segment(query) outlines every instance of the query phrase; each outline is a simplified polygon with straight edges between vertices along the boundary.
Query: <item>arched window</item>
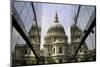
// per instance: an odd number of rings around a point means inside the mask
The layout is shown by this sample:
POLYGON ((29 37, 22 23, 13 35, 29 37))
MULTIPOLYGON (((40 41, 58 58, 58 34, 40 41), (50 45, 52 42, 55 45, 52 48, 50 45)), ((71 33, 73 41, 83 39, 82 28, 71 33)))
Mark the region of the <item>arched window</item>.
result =
POLYGON ((53 48, 53 54, 55 54, 55 48, 53 48))
POLYGON ((59 51, 59 53, 62 53, 62 48, 60 46, 59 51))

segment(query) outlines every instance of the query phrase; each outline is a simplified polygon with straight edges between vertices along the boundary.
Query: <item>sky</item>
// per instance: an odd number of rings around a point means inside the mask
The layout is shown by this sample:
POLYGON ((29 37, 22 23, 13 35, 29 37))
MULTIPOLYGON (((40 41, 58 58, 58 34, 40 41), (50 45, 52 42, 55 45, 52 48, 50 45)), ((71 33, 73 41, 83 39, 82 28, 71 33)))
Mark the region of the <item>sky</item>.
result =
MULTIPOLYGON (((53 23, 54 23, 55 18, 54 18, 57 11, 59 22, 62 26, 63 26, 67 36, 68 36, 68 42, 70 42, 70 27, 73 23, 74 25, 74 17, 77 13, 78 7, 78 5, 68 5, 60 4, 62 5, 58 4, 50 4, 42 3, 40 4, 41 3, 37 4, 39 5, 39 9, 37 5, 37 7, 36 10, 37 8, 37 14, 42 16, 40 17, 39 15, 38 19, 40 19, 41 17, 42 21, 40 20, 38 23, 40 27, 41 25, 41 48, 43 48, 44 40, 45 35, 46 37, 47 31, 52 24, 53 23), (41 13, 42 11, 42 15, 41 13)), ((33 17, 31 8, 27 8, 27 9, 26 8, 24 12, 23 10, 24 13, 20 15, 25 16, 25 14, 26 16, 26 20, 24 17, 25 20, 23 21, 26 23, 24 23, 27 29, 29 30, 32 25, 33 21, 32 23, 32 17, 31 17, 32 15, 33 17), (29 14, 31 16, 27 16, 26 13, 29 12, 29 14), (26 10, 29 9, 30 11, 29 11, 26 10)), ((22 37, 15 31, 17 30, 13 29, 13 37, 12 44, 16 44, 16 43, 21 44, 26 42, 22 39, 22 37)), ((80 14, 81 15, 80 18, 84 17, 82 18, 84 19, 80 19, 78 20, 79 24, 79 27, 85 28, 84 27, 86 23, 85 20, 89 17, 87 16, 83 17, 82 12, 85 10, 82 10, 80 14)), ((86 41, 88 43, 87 45, 89 49, 93 49, 94 44, 95 46, 95 41, 92 46, 92 42, 95 38, 93 34, 90 35, 92 35, 91 38, 89 36, 86 41)), ((16 4, 17 5, 17 9, 21 8, 20 5, 22 3, 18 4, 20 3, 16 4)), ((13 45, 14 48, 15 45, 13 45)), ((92 11, 91 9, 90 12, 92 11)), ((86 12, 85 14, 87 15, 86 12)), ((91 8, 90 6, 89 8, 91 8)))

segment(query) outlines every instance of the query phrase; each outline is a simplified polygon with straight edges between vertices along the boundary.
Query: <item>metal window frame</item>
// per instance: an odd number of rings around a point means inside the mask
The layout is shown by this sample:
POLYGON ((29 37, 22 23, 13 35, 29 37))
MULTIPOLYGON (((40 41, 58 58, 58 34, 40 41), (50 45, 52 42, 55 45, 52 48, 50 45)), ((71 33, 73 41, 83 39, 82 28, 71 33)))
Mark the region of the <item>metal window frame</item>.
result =
MULTIPOLYGON (((36 58, 38 60, 37 63, 39 62, 39 58, 36 53, 33 47, 35 45, 33 44, 32 43, 29 38, 28 36, 29 36, 28 32, 23 24, 23 23, 15 8, 14 7, 13 5, 13 10, 14 14, 12 16, 12 24, 19 33, 23 38, 26 42, 29 47, 30 47, 36 58), (18 21, 17 18, 17 17, 19 17, 18 21), (19 21, 21 22, 18 22, 19 21), (33 45, 33 46, 32 47, 32 45, 33 45)), ((71 59, 72 61, 74 59, 77 53, 81 46, 84 42, 92 30, 96 25, 96 17, 95 17, 88 29, 82 39, 75 53, 71 59)), ((33 9, 34 17, 36 18, 34 18, 36 22, 36 24, 38 35, 39 37, 39 31, 37 23, 36 13, 34 7, 33 2, 31 2, 31 4, 33 9)), ((75 20, 75 24, 76 26, 78 15, 79 17, 80 5, 79 7, 78 12, 75 20)), ((90 20, 91 20, 91 19, 90 18, 90 20)), ((39 41, 40 43, 40 40, 39 41)), ((70 61, 69 60, 69 62, 70 62, 70 61)))
MULTIPOLYGON (((75 60, 75 57, 77 54, 79 50, 85 41, 89 34, 90 34, 94 27, 96 27, 96 7, 95 6, 95 11, 94 9, 95 12, 94 11, 91 17, 90 18, 88 23, 90 23, 92 24, 89 25, 86 31, 81 40, 81 42, 80 42, 78 47, 71 59, 68 61, 71 62, 74 58, 75 60), (93 20, 92 23, 91 23, 91 19, 94 15, 94 17, 92 20, 93 20), (94 14, 94 13, 95 13, 95 14, 94 14)), ((79 7, 76 19, 75 20, 75 27, 76 25, 79 14, 80 11, 80 7, 79 7)))
MULTIPOLYGON (((12 11, 13 13, 11 14, 11 17, 12 17, 12 25, 22 37, 26 42, 29 47, 32 51, 36 58, 37 59, 37 63, 36 64, 39 64, 39 56, 36 53, 33 47, 34 47, 34 44, 31 41, 29 37, 29 35, 28 32, 25 27, 19 15, 14 6, 12 3, 12 11)), ((37 19, 36 19, 36 14, 34 14, 35 16, 34 17, 35 17, 36 26, 37 26, 37 19)), ((12 66, 17 66, 17 65, 12 65, 12 66)), ((35 13, 35 10, 32 12, 35 13)), ((38 35, 39 35, 39 31, 38 31, 38 35)), ((38 30, 38 27, 37 27, 37 30, 38 30)), ((23 65, 20 65, 20 66, 23 66, 23 65)), ((34 7, 32 7, 33 9, 34 7)), ((32 3, 31 3, 32 4, 32 3)), ((33 5, 32 5, 33 6, 33 5)), ((40 41, 39 41, 40 42, 40 41)))

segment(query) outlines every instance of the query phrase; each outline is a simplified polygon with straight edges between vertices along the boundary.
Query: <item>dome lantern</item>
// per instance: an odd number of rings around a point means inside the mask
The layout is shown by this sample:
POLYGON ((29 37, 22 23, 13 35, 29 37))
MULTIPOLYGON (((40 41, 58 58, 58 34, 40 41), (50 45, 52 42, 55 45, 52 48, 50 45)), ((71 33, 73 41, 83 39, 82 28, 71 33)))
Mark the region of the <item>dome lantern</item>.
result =
POLYGON ((58 15, 56 11, 55 20, 54 22, 59 22, 58 17, 58 15))

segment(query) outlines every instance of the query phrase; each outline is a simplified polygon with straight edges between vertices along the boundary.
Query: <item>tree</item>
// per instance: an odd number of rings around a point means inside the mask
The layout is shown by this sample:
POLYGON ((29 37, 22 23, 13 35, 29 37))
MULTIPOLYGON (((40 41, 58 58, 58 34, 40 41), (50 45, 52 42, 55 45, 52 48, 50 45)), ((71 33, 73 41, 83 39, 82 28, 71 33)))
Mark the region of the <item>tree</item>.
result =
POLYGON ((46 59, 48 60, 48 64, 55 64, 56 62, 54 59, 50 58, 46 59))

